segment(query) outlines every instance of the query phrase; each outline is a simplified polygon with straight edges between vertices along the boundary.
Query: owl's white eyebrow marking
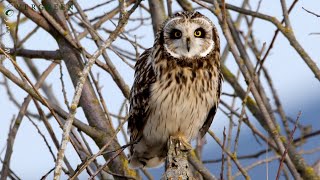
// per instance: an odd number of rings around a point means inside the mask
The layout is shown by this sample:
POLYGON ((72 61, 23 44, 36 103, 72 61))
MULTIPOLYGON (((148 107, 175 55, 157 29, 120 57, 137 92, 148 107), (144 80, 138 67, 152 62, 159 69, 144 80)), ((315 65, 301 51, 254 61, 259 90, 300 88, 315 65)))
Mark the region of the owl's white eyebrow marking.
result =
POLYGON ((163 29, 167 29, 165 28, 170 24, 172 23, 170 22, 177 20, 182 19, 182 17, 176 17, 172 19, 167 22, 163 29))
POLYGON ((213 24, 206 19, 200 18, 195 18, 192 20, 198 21, 205 24, 205 26, 212 28, 213 28, 212 25, 213 24))

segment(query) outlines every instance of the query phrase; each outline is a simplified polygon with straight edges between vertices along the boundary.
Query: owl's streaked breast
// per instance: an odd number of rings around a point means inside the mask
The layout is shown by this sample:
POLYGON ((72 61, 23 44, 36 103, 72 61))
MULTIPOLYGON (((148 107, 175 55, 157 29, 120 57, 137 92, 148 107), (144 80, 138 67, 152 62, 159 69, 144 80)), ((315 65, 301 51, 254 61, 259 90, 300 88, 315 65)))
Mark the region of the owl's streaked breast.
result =
POLYGON ((199 69, 195 70, 189 67, 180 67, 170 68, 162 66, 161 75, 159 75, 156 82, 151 86, 151 94, 149 104, 149 108, 150 112, 148 118, 147 123, 144 129, 143 133, 147 141, 155 144, 162 143, 166 143, 169 136, 179 134, 183 135, 189 141, 197 136, 199 130, 205 122, 208 112, 212 106, 216 103, 217 99, 216 91, 218 78, 211 71, 215 69, 199 69))

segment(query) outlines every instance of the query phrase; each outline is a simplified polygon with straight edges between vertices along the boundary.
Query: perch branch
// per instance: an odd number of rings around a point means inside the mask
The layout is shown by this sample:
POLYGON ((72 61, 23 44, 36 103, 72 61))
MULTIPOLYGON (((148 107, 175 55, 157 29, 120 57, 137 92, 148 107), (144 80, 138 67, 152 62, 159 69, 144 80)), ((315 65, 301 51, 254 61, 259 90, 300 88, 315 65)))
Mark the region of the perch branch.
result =
POLYGON ((166 161, 166 171, 162 178, 162 180, 181 180, 194 179, 188 162, 188 151, 184 150, 181 148, 182 144, 179 138, 178 138, 171 136, 170 137, 168 141, 168 149, 166 161))

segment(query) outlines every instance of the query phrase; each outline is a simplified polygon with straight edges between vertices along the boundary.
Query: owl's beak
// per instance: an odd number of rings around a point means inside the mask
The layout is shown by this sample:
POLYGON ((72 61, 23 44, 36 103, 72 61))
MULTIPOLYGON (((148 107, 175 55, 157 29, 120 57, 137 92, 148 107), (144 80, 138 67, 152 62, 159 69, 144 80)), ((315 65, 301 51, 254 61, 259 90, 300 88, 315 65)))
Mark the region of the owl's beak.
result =
POLYGON ((186 40, 186 44, 188 52, 189 52, 190 48, 190 38, 187 38, 186 40))

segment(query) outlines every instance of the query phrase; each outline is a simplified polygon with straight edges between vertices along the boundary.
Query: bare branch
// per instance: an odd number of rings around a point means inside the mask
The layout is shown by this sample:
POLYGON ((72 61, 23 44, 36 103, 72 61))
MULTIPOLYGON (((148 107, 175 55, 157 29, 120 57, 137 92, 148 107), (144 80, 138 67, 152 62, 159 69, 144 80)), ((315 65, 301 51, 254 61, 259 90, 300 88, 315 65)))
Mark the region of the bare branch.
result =
POLYGON ((307 12, 317 17, 320 17, 320 15, 313 12, 304 8, 303 6, 302 9, 303 9, 307 12))
POLYGON ((99 56, 103 53, 104 49, 110 46, 111 44, 122 30, 127 20, 138 5, 140 2, 139 0, 133 7, 130 11, 123 14, 123 19, 120 20, 115 30, 109 37, 104 44, 101 45, 100 49, 96 51, 93 55, 88 61, 87 65, 84 68, 77 84, 74 97, 73 98, 70 108, 70 114, 67 120, 63 130, 63 139, 61 143, 60 148, 58 155, 58 159, 57 159, 55 172, 54 179, 60 179, 61 168, 62 164, 62 160, 64 156, 64 152, 67 144, 69 140, 69 135, 78 104, 79 103, 84 83, 91 68, 98 56, 99 56))
POLYGON ((188 156, 188 160, 190 163, 202 176, 204 178, 207 180, 217 180, 217 178, 210 173, 210 172, 202 163, 196 156, 195 152, 193 151, 191 151, 188 156))
POLYGON ((173 137, 171 135, 168 141, 168 149, 166 161, 166 169, 165 173, 162 178, 164 180, 177 180, 184 179, 182 180, 190 179, 194 179, 190 169, 187 156, 188 156, 188 151, 184 150, 181 146, 182 143, 179 138, 173 137))
MULTIPOLYGON (((29 104, 32 99, 32 96, 28 95, 28 96, 23 103, 21 108, 15 121, 14 125, 10 131, 10 133, 7 140, 7 146, 6 153, 4 161, 1 172, 1 180, 5 180, 9 174, 10 161, 13 150, 13 146, 15 138, 21 123, 29 104)), ((39 80, 35 85, 34 87, 37 89, 40 88, 43 82, 50 73, 54 68, 56 65, 56 63, 52 63, 43 74, 39 80)))
POLYGON ((153 26, 154 36, 156 36, 156 34, 162 23, 166 18, 166 12, 165 14, 164 4, 163 0, 148 0, 149 4, 150 11, 152 19, 153 26))
POLYGON ((280 176, 280 172, 283 164, 284 158, 286 156, 286 152, 287 153, 293 138, 293 136, 297 127, 297 124, 301 115, 301 111, 300 111, 296 119, 296 122, 294 127, 292 131, 291 132, 290 136, 287 143, 287 146, 281 157, 281 158, 277 174, 276 179, 277 180, 278 180, 280 176))

